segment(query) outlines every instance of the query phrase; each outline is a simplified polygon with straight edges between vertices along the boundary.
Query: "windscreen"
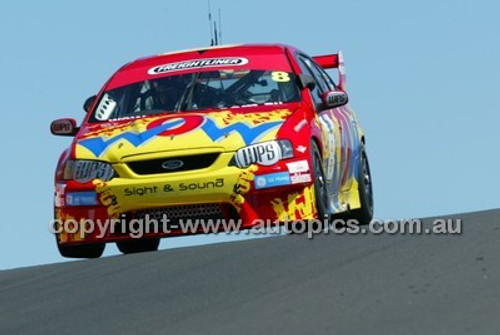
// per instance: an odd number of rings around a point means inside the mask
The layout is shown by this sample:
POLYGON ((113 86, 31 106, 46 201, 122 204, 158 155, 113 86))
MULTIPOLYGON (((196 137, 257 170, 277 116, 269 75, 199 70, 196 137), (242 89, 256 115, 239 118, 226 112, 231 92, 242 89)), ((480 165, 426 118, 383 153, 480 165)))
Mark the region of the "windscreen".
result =
POLYGON ((213 71, 173 75, 138 82, 106 91, 102 96, 90 119, 91 122, 107 121, 107 120, 166 113, 175 113, 250 106, 269 105, 296 102, 300 100, 300 95, 294 75, 288 72, 280 71, 243 69, 239 70, 229 69, 213 71))

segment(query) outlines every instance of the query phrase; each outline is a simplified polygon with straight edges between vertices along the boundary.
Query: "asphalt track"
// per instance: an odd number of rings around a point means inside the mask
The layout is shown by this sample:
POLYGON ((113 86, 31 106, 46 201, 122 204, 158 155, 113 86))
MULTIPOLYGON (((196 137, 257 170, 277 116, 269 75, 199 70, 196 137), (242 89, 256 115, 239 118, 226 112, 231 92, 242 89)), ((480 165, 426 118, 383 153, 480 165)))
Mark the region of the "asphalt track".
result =
POLYGON ((320 236, 310 240, 303 236, 286 236, 170 250, 160 252, 41 266, 0 272, 0 334, 385 334, 500 334, 500 210, 458 215, 464 226, 462 236, 404 236, 400 235, 320 236))

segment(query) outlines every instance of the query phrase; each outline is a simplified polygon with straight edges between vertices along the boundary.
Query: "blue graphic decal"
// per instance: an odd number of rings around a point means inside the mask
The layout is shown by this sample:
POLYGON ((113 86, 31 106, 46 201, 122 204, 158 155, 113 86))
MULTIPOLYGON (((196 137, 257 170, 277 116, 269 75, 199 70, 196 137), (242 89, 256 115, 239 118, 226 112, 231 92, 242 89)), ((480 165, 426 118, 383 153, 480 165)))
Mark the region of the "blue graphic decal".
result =
POLYGON ((261 189, 273 187, 287 185, 291 185, 290 176, 288 172, 281 172, 279 173, 274 173, 265 175, 257 176, 256 176, 254 180, 256 190, 257 189, 261 189))
POLYGON ((107 139, 102 138, 104 137, 96 137, 79 141, 78 143, 91 151, 94 155, 98 157, 102 154, 114 143, 122 139, 124 139, 136 147, 141 145, 163 132, 182 125, 185 121, 181 119, 174 119, 168 121, 157 127, 138 133, 128 131, 107 139))
POLYGON ((224 137, 227 134, 235 131, 239 133, 244 141, 246 145, 253 143, 258 137, 283 123, 282 121, 278 121, 270 122, 263 123, 254 127, 249 126, 242 122, 238 122, 222 128, 220 128, 216 125, 214 121, 210 119, 206 119, 206 121, 203 125, 202 128, 207 135, 214 141, 217 141, 224 137))
MULTIPOLYGON (((86 148, 90 151, 97 157, 101 156, 111 145, 122 139, 127 141, 135 147, 142 145, 153 138, 164 132, 175 128, 180 127, 184 124, 185 120, 180 118, 175 118, 165 122, 158 126, 139 133, 131 131, 124 132, 109 138, 103 137, 95 137, 78 141, 78 144, 86 148)), ((201 128, 212 141, 218 141, 224 138, 225 135, 234 132, 239 133, 247 146, 252 143, 258 138, 266 133, 282 124, 284 121, 278 121, 268 122, 252 127, 242 122, 238 122, 224 127, 218 127, 213 120, 205 117, 205 121, 202 125, 201 128)))

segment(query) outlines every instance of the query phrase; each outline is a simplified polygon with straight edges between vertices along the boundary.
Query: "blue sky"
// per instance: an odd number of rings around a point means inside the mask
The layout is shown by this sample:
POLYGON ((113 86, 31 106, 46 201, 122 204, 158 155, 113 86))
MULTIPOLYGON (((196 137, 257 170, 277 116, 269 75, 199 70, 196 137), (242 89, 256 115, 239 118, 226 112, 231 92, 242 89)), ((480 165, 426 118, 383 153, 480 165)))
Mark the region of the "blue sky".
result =
MULTIPOLYGON (((496 169, 500 162, 496 147, 500 142, 498 97, 500 70, 500 45, 498 41, 500 4, 494 1, 367 1, 314 1, 300 2, 255 0, 251 2, 212 0, 212 8, 222 7, 223 13, 223 43, 283 42, 295 45, 312 55, 330 53, 342 49, 345 54, 351 102, 366 132, 375 186, 376 216, 382 218, 418 217, 493 208, 498 207, 499 178, 496 169)), ((206 1, 169 2, 165 1, 95 1, 75 2, 46 0, 42 2, 5 2, 0 13, 0 57, 3 130, 0 134, 3 145, 1 171, 2 183, 0 237, 0 269, 63 261, 47 228, 52 215, 53 174, 59 153, 70 143, 70 139, 52 137, 49 132, 50 120, 61 117, 83 118, 82 104, 87 97, 97 92, 106 79, 124 63, 142 56, 207 45, 209 41, 206 1)), ((199 236, 164 240, 162 248, 226 240, 231 238, 199 236)), ((107 255, 116 253, 116 247, 110 246, 107 255)))

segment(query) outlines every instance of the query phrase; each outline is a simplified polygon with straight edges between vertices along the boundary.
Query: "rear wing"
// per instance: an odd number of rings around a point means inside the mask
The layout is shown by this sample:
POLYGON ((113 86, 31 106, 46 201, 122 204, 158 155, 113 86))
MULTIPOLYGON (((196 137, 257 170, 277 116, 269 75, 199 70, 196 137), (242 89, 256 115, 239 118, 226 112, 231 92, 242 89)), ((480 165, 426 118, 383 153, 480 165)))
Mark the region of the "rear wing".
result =
POLYGON ((314 61, 324 69, 338 69, 339 73, 339 78, 338 85, 341 90, 346 91, 346 77, 345 70, 343 54, 340 50, 337 54, 325 55, 317 56, 313 57, 314 61))

